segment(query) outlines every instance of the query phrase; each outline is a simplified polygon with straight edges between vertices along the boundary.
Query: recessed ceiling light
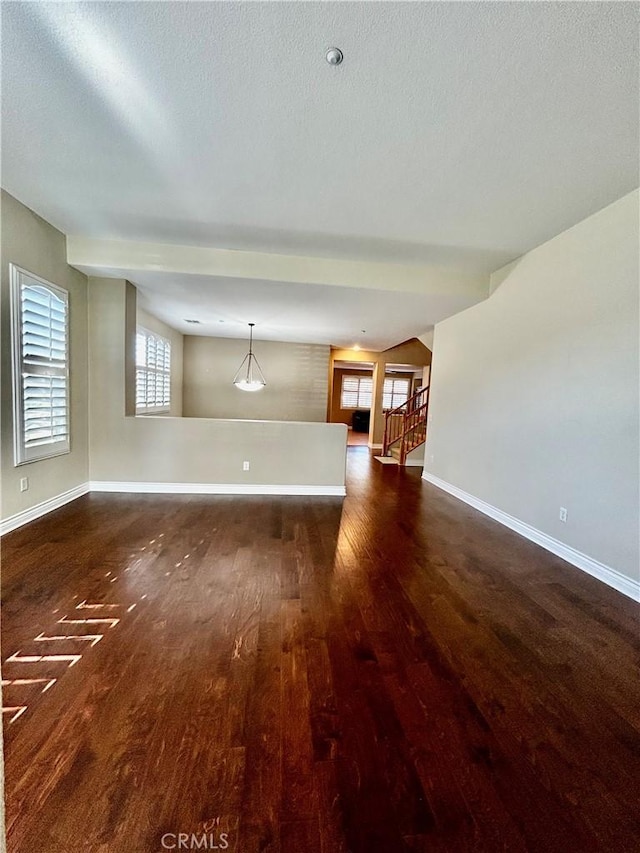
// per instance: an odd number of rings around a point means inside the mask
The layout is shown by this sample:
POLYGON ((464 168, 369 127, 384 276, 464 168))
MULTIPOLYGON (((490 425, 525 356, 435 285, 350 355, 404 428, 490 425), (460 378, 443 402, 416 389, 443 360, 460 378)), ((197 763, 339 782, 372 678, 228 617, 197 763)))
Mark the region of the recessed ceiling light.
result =
POLYGON ((353 347, 354 352, 355 351, 359 351, 360 350, 360 346, 357 344, 356 343, 353 347))
POLYGON ((201 322, 200 320, 194 319, 190 319, 186 318, 185 317, 184 322, 191 324, 200 324, 201 322))
POLYGON ((332 47, 327 50, 326 57, 326 61, 331 65, 335 66, 341 64, 343 60, 343 54, 341 50, 336 47, 332 47))

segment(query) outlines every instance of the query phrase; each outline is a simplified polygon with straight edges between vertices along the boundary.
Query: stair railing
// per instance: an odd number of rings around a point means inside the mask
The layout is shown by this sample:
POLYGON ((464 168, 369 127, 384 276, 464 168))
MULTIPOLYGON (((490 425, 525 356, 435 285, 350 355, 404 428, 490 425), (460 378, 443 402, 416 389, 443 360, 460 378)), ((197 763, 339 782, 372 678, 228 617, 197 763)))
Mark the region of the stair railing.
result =
POLYGON ((424 442, 426 438, 426 425, 429 396, 429 386, 421 389, 409 398, 404 404, 385 413, 385 425, 382 454, 384 456, 388 455, 389 450, 393 444, 399 443, 399 465, 405 465, 407 453, 424 442), (418 427, 424 427, 423 431, 418 432, 418 427))

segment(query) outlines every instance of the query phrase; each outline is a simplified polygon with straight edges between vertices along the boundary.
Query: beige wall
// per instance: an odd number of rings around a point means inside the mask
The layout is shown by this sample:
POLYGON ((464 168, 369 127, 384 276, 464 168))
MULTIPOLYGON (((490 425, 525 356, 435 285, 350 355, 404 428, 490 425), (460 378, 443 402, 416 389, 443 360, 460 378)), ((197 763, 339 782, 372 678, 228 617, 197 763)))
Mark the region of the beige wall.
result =
POLYGON ((136 313, 138 325, 169 340, 171 344, 171 375, 170 392, 171 400, 169 416, 178 417, 183 414, 183 335, 167 325, 152 315, 138 307, 136 313))
POLYGON ((637 190, 521 258, 493 276, 493 295, 486 301, 436 326, 426 471, 631 578, 639 578, 639 443, 638 194, 637 190), (559 507, 568 509, 568 522, 559 521, 559 507))
POLYGON ((330 347, 318 345, 255 341, 254 350, 266 379, 267 385, 261 392, 249 393, 237 389, 232 381, 248 349, 248 334, 246 339, 231 339, 194 336, 184 336, 184 396, 183 413, 186 417, 235 418, 321 422, 326 421, 328 370, 330 347))
POLYGON ((123 417, 113 438, 118 440, 102 448, 98 447, 92 456, 91 477, 93 487, 99 490, 102 484, 116 482, 128 484, 164 484, 233 485, 248 489, 268 485, 282 487, 284 492, 289 487, 318 487, 343 488, 345 483, 346 429, 345 425, 294 422, 217 420, 198 418, 123 417), (250 471, 243 472, 244 460, 250 462, 250 471))
POLYGON ((4 191, 1 197, 1 338, 2 356, 1 379, 1 450, 2 520, 86 483, 88 479, 87 352, 87 278, 66 264, 65 236, 4 191), (71 453, 14 467, 13 440, 10 294, 9 263, 15 264, 69 291, 70 343, 70 395, 71 453), (29 479, 29 490, 21 494, 18 481, 24 477, 29 479))
POLYGON ((135 311, 135 289, 125 280, 90 278, 89 283, 90 354, 90 381, 93 388, 110 388, 110 394, 92 394, 90 408, 90 480, 94 483, 234 484, 246 488, 262 485, 343 488, 345 476, 346 428, 338 424, 261 421, 212 420, 204 418, 125 417, 125 374, 132 369, 124 360, 127 350, 127 312, 135 311), (250 462, 250 471, 243 471, 243 461, 250 462))

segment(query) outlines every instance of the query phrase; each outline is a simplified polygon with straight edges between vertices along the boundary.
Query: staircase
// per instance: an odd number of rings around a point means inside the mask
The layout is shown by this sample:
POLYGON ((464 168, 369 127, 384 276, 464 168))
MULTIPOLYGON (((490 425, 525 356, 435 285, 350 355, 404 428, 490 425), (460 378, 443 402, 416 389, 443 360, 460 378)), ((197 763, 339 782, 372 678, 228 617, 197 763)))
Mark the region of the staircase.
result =
POLYGON ((383 443, 382 456, 391 456, 397 459, 399 465, 405 465, 407 454, 426 441, 429 386, 418 391, 402 405, 385 413, 385 427, 383 443))

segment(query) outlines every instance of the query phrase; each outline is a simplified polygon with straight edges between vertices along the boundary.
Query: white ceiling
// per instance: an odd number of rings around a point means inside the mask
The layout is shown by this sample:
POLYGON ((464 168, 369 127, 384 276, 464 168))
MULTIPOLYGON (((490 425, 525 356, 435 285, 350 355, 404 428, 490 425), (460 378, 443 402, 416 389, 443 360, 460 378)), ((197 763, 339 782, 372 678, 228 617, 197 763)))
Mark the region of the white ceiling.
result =
MULTIPOLYGON (((2 3, 2 185, 68 235, 431 266, 484 275, 638 186, 638 5, 629 3, 350 3, 176 3, 36 3, 2 3), (345 52, 342 66, 329 67, 323 53, 334 43, 345 52)), ((170 283, 161 275, 133 273, 147 300, 176 325, 200 303, 204 316, 226 314, 246 322, 265 315, 286 339, 310 339, 316 324, 304 319, 305 304, 323 330, 334 321, 338 345, 376 322, 355 309, 359 294, 332 293, 325 306, 312 284, 298 289, 294 307, 278 282, 256 281, 247 307, 247 282, 211 279, 207 288, 193 276, 170 283)), ((387 301, 381 294, 371 309, 398 340, 427 330, 443 306, 387 301)))
POLYGON ((124 270, 124 276, 137 284, 140 305, 184 334, 237 338, 248 336, 247 322, 255 322, 255 339, 326 344, 349 347, 357 344, 364 349, 382 350, 413 337, 424 328, 426 315, 437 321, 466 308, 469 300, 461 294, 439 296, 381 291, 310 284, 303 287, 286 282, 260 282, 229 278, 142 272, 124 270), (185 319, 199 319, 200 325, 186 324, 185 319))

